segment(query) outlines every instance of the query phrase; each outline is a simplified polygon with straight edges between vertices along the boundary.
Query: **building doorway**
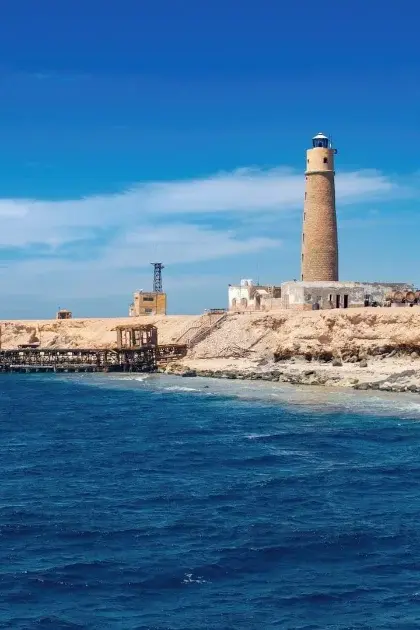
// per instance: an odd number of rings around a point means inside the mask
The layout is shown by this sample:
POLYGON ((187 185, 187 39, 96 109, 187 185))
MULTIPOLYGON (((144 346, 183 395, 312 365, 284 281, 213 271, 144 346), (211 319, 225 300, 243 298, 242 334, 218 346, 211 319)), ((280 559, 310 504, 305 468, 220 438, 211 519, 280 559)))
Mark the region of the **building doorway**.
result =
POLYGON ((341 304, 341 297, 338 293, 338 295, 336 295, 336 308, 340 308, 341 304))
POLYGON ((344 295, 344 305, 343 303, 344 308, 348 308, 348 300, 349 296, 348 295, 344 295))

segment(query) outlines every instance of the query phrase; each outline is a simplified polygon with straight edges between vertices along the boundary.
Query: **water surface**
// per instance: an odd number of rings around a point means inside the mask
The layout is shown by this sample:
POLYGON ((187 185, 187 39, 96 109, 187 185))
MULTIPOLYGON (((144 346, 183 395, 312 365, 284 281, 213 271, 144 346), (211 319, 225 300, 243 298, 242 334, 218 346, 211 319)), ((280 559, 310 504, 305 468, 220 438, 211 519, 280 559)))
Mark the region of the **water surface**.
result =
POLYGON ((397 396, 262 384, 155 376, 91 375, 4 375, 0 377, 0 423, 2 479, 0 489, 0 628, 64 628, 171 630, 399 628, 420 628, 420 397, 397 396))

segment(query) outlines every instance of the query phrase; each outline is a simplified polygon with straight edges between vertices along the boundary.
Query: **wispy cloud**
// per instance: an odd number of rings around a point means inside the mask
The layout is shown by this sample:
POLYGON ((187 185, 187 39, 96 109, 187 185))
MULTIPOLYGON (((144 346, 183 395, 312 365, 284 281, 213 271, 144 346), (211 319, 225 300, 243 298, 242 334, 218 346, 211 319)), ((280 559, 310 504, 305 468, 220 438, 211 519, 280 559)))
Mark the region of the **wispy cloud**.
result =
MULTIPOLYGON (((91 286, 91 296, 108 294, 110 278, 117 284, 121 278, 132 280, 142 267, 146 269, 152 259, 161 258, 169 265, 189 263, 255 254, 281 245, 284 227, 291 215, 297 216, 303 205, 304 178, 301 173, 288 168, 281 167, 269 169, 247 168, 202 178, 177 181, 139 183, 117 194, 92 196, 64 201, 22 199, 0 199, 0 262, 8 264, 9 270, 0 272, 0 290, 10 280, 10 266, 14 265, 13 276, 28 290, 35 285, 51 292, 66 282, 76 296, 79 285, 91 286), (263 221, 268 217, 283 216, 283 221, 263 221)), ((337 177, 337 200, 340 208, 363 202, 384 201, 412 193, 411 187, 376 171, 344 172, 337 177)))
MULTIPOLYGON (((44 242, 52 246, 77 238, 91 237, 96 230, 112 226, 116 232, 139 229, 164 219, 184 215, 183 221, 194 222, 194 215, 218 214, 222 216, 274 212, 294 211, 302 207, 304 181, 301 174, 286 168, 262 169, 248 168, 226 173, 220 173, 206 178, 164 182, 150 182, 134 185, 129 189, 116 194, 61 201, 21 200, 0 200, 0 216, 3 221, 0 237, 0 244, 23 245, 34 242, 44 242)), ((401 196, 407 193, 407 188, 377 171, 346 172, 337 177, 337 202, 342 205, 401 196)))

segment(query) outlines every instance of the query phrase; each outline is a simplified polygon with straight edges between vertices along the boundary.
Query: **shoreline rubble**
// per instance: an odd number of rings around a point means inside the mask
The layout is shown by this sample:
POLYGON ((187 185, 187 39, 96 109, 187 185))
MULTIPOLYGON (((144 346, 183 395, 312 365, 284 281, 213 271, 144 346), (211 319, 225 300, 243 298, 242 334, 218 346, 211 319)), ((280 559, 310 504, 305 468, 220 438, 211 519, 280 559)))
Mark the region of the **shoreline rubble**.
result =
POLYGON ((397 352, 388 359, 376 358, 361 359, 356 362, 343 362, 340 358, 324 362, 313 360, 309 361, 297 357, 277 362, 270 360, 258 362, 254 365, 242 366, 240 360, 201 359, 197 360, 184 359, 182 362, 169 364, 162 372, 182 377, 214 378, 232 380, 265 381, 302 385, 332 387, 357 390, 373 390, 398 393, 420 393, 420 356, 398 356, 397 352))

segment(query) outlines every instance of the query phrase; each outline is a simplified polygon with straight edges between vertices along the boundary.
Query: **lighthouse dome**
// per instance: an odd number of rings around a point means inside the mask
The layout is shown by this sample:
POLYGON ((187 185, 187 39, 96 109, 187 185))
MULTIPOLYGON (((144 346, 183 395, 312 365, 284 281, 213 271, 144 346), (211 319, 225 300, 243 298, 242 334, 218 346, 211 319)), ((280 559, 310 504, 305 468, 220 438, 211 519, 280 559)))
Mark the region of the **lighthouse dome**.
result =
POLYGON ((315 148, 328 148, 329 142, 328 137, 323 134, 322 132, 319 133, 313 137, 312 141, 314 149, 315 148))

